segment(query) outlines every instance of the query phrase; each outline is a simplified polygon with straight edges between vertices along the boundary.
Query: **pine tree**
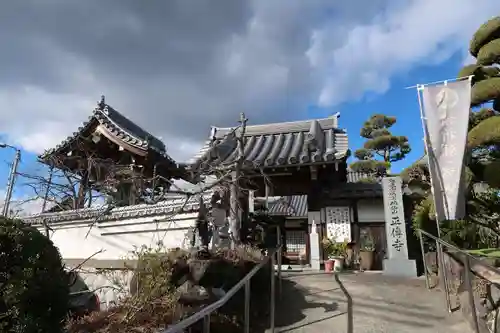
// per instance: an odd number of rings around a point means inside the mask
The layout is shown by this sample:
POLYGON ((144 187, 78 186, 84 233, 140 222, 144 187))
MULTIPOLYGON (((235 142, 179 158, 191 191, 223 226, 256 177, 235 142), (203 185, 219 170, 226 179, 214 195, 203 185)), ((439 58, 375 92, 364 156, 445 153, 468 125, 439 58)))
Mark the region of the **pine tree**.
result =
POLYGON ((350 165, 351 170, 369 175, 381 176, 388 173, 392 163, 402 160, 411 150, 407 136, 397 136, 392 134, 390 129, 396 122, 396 118, 380 114, 373 114, 364 124, 360 131, 360 135, 367 140, 366 141, 363 148, 356 150, 354 154, 358 161, 354 162, 350 165))

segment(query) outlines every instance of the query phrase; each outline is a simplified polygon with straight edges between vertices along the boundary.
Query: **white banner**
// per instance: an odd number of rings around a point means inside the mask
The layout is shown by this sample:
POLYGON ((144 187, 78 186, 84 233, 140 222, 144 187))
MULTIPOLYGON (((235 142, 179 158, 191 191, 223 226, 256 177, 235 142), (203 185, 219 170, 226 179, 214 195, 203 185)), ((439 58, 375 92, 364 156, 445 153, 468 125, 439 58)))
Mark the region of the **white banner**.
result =
POLYGON ((426 148, 429 161, 429 168, 433 193, 435 200, 437 217, 439 221, 453 219, 462 219, 465 213, 465 199, 463 187, 464 165, 464 154, 467 137, 471 97, 471 84, 469 79, 445 84, 421 87, 423 100, 423 120, 426 137, 426 148))

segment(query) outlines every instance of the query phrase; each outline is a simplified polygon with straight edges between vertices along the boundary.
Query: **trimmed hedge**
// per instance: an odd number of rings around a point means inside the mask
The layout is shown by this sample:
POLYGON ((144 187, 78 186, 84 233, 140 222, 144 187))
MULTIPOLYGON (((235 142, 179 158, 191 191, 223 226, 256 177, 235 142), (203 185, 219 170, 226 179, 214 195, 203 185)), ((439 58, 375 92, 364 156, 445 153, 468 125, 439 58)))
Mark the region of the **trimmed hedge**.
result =
POLYGON ((0 291, 1 296, 0 303, 0 332, 30 333, 57 333, 62 331, 68 311, 69 293, 68 278, 64 271, 61 257, 58 250, 49 239, 36 229, 18 220, 0 218, 0 291))

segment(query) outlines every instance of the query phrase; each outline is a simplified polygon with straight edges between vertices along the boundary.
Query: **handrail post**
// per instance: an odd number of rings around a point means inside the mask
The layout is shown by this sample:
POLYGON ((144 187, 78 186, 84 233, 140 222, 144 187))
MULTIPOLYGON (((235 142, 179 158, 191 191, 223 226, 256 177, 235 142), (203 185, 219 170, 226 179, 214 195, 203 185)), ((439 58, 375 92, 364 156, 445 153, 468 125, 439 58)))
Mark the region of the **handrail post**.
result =
POLYGON ((209 333, 210 331, 210 315, 212 314, 208 314, 204 317, 203 328, 203 333, 209 333))
POLYGON ((270 312, 271 332, 274 332, 275 327, 276 307, 276 279, 275 275, 276 255, 280 248, 280 246, 273 250, 241 280, 234 286, 220 299, 206 306, 199 311, 181 321, 166 328, 162 333, 180 333, 190 329, 191 325, 198 323, 203 319, 203 332, 210 332, 210 328, 211 314, 225 304, 240 290, 244 287, 245 289, 245 325, 244 332, 250 332, 250 317, 251 279, 255 274, 268 265, 271 265, 271 272, 270 276, 271 280, 271 297, 270 302, 271 307, 270 312))
MULTIPOLYGON (((282 289, 281 272, 282 274, 282 242, 281 229, 278 225, 277 234, 278 240, 278 244, 277 245, 278 249, 276 252, 277 258, 277 262, 278 270, 277 268, 278 288, 278 293, 279 297, 281 297, 282 289)), ((273 268, 274 270, 274 265, 273 268)))
POLYGON ((465 257, 464 264, 464 282, 468 291, 469 301, 471 308, 472 317, 473 321, 474 329, 475 332, 478 333, 480 332, 478 319, 476 309, 474 297, 472 284, 471 277, 471 272, 469 258, 468 256, 463 256, 465 257))
POLYGON ((443 286, 445 294, 446 302, 448 310, 450 313, 452 312, 450 296, 448 283, 447 274, 442 246, 440 242, 436 239, 436 245, 437 253, 439 264, 440 269, 438 270, 440 271, 443 283, 443 286))
POLYGON ((275 274, 274 270, 275 264, 275 260, 274 256, 275 255, 271 256, 271 295, 270 308, 271 306, 270 313, 270 333, 274 333, 275 327, 275 292, 276 294, 275 285, 275 274))
POLYGON ((418 234, 420 242, 421 251, 422 255, 422 259, 424 272, 426 288, 429 290, 430 290, 430 286, 429 277, 427 269, 427 264, 425 256, 425 250, 424 246, 423 235, 420 229, 418 229, 418 234))
POLYGON ((245 284, 244 313, 244 333, 250 333, 250 280, 248 280, 245 284))

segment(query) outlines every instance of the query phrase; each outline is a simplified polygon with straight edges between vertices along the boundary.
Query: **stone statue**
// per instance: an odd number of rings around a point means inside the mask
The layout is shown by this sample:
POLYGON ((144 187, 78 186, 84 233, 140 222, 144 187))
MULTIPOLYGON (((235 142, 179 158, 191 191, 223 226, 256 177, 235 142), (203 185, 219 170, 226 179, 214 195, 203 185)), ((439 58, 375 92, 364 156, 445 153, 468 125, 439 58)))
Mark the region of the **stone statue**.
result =
POLYGON ((208 249, 208 246, 210 241, 208 223, 207 214, 208 212, 206 207, 203 201, 203 199, 200 195, 199 204, 199 210, 198 215, 196 221, 196 228, 198 231, 199 236, 201 241, 201 244, 204 249, 208 249))
POLYGON ((214 248, 218 248, 222 246, 222 241, 225 236, 223 232, 226 226, 227 218, 227 208, 225 204, 224 198, 224 194, 221 194, 220 191, 215 191, 211 198, 211 212, 210 212, 213 229, 212 246, 214 248))

